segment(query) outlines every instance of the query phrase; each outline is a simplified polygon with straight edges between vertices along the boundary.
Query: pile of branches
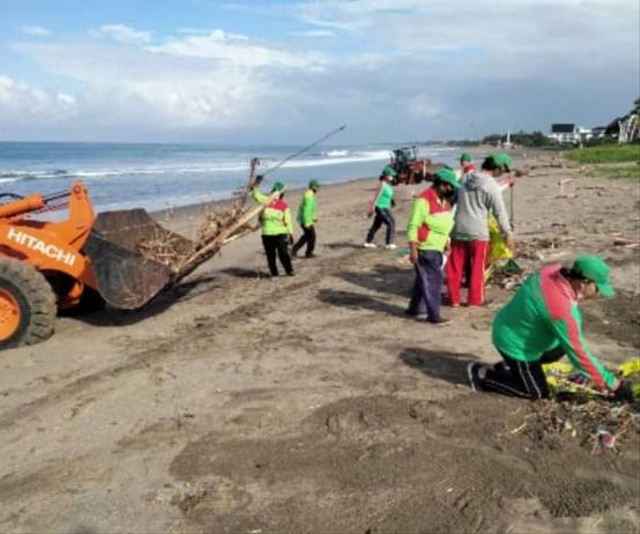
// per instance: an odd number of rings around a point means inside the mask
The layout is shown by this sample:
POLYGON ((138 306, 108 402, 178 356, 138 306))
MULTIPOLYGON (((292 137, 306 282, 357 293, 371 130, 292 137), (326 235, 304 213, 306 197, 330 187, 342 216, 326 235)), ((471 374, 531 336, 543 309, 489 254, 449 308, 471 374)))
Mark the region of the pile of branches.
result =
POLYGON ((140 241, 136 246, 136 250, 143 256, 154 260, 169 266, 174 267, 178 265, 188 257, 195 251, 193 246, 178 246, 175 239, 168 233, 155 231, 153 237, 140 241))
POLYGON ((512 290, 517 288, 521 285, 531 269, 536 266, 538 261, 545 259, 545 254, 549 251, 556 251, 562 248, 563 244, 573 239, 557 236, 552 236, 548 237, 535 237, 531 240, 519 242, 517 250, 517 260, 521 260, 520 264, 513 262, 513 267, 509 261, 501 260, 496 260, 485 280, 492 284, 508 290, 512 290))
POLYGON ((222 210, 211 207, 206 207, 194 241, 176 238, 176 235, 161 228, 155 229, 152 237, 139 242, 136 247, 142 255, 170 266, 176 273, 176 278, 181 278, 219 250, 221 246, 256 229, 250 220, 260 208, 252 211, 246 206, 250 192, 256 182, 254 173, 259 161, 255 157, 251 162, 251 169, 248 181, 244 188, 234 193, 233 200, 230 207, 222 210))
POLYGON ((513 435, 525 431, 534 438, 539 438, 547 434, 563 434, 579 440, 581 445, 590 445, 594 454, 601 453, 609 449, 617 451, 624 440, 640 436, 640 359, 630 359, 618 366, 617 375, 631 383, 635 400, 632 404, 613 403, 610 398, 605 396, 567 362, 557 362, 543 365, 543 369, 553 398, 531 404, 530 411, 521 425, 508 433, 513 435))
POLYGON ((511 435, 527 430, 536 434, 560 434, 578 439, 581 445, 591 447, 594 454, 603 452, 608 449, 618 450, 620 445, 624 440, 640 434, 640 413, 638 403, 632 404, 615 404, 607 400, 582 397, 578 396, 564 400, 556 399, 537 402, 531 405, 531 412, 526 416, 522 425, 511 431, 511 435))
MULTIPOLYGON (((246 203, 248 196, 248 188, 234 194, 232 206, 228 209, 220 211, 210 207, 206 207, 197 234, 195 245, 195 250, 198 250, 217 238, 224 230, 230 227, 244 215, 247 213, 246 203)), ((249 224, 245 224, 235 230, 234 234, 239 234, 255 229, 249 224)), ((248 184, 247 188, 251 187, 248 184)))

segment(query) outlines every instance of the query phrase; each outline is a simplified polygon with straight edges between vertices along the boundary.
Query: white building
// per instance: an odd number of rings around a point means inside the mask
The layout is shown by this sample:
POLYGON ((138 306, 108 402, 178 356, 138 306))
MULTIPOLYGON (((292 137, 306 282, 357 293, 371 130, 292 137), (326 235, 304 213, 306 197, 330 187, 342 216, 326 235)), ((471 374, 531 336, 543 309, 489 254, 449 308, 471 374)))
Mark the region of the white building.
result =
POLYGON ((556 123, 551 125, 551 133, 547 136, 552 139, 553 139, 559 143, 568 143, 577 144, 583 141, 591 139, 593 134, 591 129, 582 127, 572 123, 556 123))

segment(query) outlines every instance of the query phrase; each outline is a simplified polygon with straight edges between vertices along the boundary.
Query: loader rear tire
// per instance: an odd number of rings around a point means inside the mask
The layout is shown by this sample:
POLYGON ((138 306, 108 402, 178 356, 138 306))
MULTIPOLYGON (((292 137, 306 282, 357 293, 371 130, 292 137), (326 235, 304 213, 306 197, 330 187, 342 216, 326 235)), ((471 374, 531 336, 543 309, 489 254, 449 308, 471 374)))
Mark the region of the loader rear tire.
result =
POLYGON ((19 260, 8 258, 0 258, 0 349, 34 344, 43 341, 53 334, 56 317, 56 297, 51 287, 43 275, 32 266, 19 260))

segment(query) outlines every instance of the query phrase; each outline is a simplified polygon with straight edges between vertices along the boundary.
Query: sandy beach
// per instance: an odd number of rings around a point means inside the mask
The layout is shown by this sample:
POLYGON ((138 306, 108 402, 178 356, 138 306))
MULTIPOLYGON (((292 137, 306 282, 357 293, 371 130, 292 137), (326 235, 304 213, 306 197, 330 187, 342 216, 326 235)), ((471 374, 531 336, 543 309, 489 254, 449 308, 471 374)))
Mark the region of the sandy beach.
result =
MULTIPOLYGON (((640 528, 640 444, 636 433, 622 441, 619 453, 596 454, 569 434, 517 431, 532 408, 529 403, 469 390, 465 369, 469 361, 491 362, 498 358, 490 343, 491 318, 513 292, 493 284, 487 289, 492 305, 483 309, 443 308, 453 325, 437 329, 404 315, 413 280, 413 268, 395 251, 361 248, 370 222, 365 213, 377 179, 369 178, 323 188, 319 195, 318 258, 295 260, 296 277, 266 278, 266 263, 258 232, 230 244, 176 288, 137 313, 107 310, 79 318, 59 318, 54 336, 45 343, 2 352, 0 382, 0 532, 240 532, 258 534, 273 532, 381 533, 410 532, 637 532, 640 528)), ((640 247, 613 246, 615 235, 640 239, 640 196, 638 182, 585 177, 586 168, 565 162, 553 153, 515 153, 517 168, 528 168, 514 189, 515 231, 523 251, 537 252, 517 259, 528 270, 553 261, 568 262, 579 252, 599 253, 609 261, 618 296, 584 304, 585 332, 593 351, 611 366, 640 354, 640 247)), ((190 206, 158 219, 189 238, 196 232, 203 208, 190 206)), ((413 194, 422 186, 396 187, 399 247, 406 246, 405 228, 413 194)), ((295 214, 301 191, 286 195, 295 214)))

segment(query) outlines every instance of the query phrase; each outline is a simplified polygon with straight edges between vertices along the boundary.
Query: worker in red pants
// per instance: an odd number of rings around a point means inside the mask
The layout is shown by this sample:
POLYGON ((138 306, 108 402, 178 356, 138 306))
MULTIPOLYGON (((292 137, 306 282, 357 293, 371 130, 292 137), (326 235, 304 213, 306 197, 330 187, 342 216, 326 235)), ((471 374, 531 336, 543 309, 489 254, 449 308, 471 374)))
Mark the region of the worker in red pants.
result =
POLYGON ((455 225, 452 233, 451 250, 446 267, 448 293, 451 306, 459 306, 461 302, 461 287, 466 264, 470 260, 468 306, 481 306, 485 304, 484 285, 484 274, 486 258, 489 248, 489 233, 488 220, 489 214, 493 213, 510 249, 514 249, 515 242, 502 194, 496 179, 505 173, 510 172, 511 158, 506 153, 490 154, 484 161, 479 171, 467 173, 461 178, 455 217, 455 225))

